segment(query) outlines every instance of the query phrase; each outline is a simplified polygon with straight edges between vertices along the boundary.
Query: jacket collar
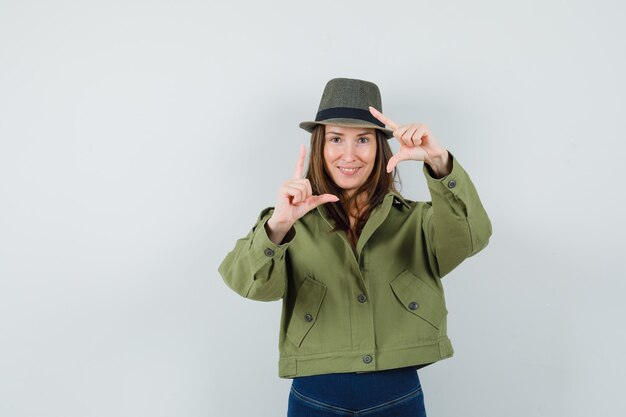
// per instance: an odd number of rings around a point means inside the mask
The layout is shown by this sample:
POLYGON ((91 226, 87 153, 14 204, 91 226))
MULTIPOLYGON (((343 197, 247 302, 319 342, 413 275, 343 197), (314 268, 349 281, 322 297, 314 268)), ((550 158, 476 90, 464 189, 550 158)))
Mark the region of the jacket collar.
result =
MULTIPOLYGON (((386 195, 383 201, 391 199, 393 204, 401 204, 407 208, 410 208, 410 205, 408 203, 400 193, 396 191, 390 190, 386 195)), ((318 212, 321 216, 328 224, 332 228, 330 220, 327 216, 325 211, 323 208, 324 204, 317 207, 318 212)))
MULTIPOLYGON (((367 222, 364 227, 357 243, 355 256, 359 258, 364 247, 370 237, 383 222, 389 213, 392 205, 395 204, 401 204, 410 209, 409 205, 399 193, 390 190, 385 196, 382 202, 378 206, 373 209, 367 222)), ((333 226, 331 221, 327 216, 322 204, 316 209, 331 229, 333 226)), ((348 244, 346 238, 342 236, 347 245, 348 244)))
POLYGON ((410 206, 400 193, 396 191, 390 190, 388 194, 387 194, 385 198, 393 198, 395 204, 403 204, 406 208, 410 208, 410 206))

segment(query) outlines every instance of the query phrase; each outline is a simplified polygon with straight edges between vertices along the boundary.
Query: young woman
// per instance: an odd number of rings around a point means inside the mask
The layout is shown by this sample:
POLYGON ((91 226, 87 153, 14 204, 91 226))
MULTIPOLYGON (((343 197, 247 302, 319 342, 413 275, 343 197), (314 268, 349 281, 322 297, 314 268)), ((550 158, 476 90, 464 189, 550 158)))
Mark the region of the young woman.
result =
POLYGON ((485 247, 491 234, 491 225, 470 178, 453 156, 439 144, 424 124, 399 125, 383 114, 379 89, 374 83, 360 80, 340 78, 328 81, 315 120, 301 123, 302 128, 312 133, 309 167, 304 176, 306 150, 303 144, 292 178, 284 182, 279 189, 275 206, 264 209, 247 236, 239 240, 218 268, 227 285, 244 297, 265 301, 282 299, 279 376, 292 379, 288 416, 426 416, 423 395, 416 369, 453 355, 453 350, 447 334, 445 301, 441 278, 465 259, 485 247), (424 162, 424 172, 432 198, 432 202, 414 202, 403 198, 394 187, 394 169, 399 162, 411 160, 424 162), (400 142, 400 149, 394 156, 386 140, 394 137, 400 142))

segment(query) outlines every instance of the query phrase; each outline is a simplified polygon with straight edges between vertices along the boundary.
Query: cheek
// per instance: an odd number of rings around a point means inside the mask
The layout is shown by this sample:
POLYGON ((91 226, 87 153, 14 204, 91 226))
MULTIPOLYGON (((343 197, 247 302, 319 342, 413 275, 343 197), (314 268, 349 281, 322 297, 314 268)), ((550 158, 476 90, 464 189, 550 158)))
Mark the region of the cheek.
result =
POLYGON ((373 146, 367 149, 363 156, 363 160, 367 163, 373 165, 375 161, 376 157, 376 148, 377 147, 373 146))
POLYGON ((324 161, 327 167, 329 167, 332 163, 334 161, 337 159, 336 152, 330 146, 326 146, 323 151, 324 161))
POLYGON ((323 157, 324 165, 326 169, 326 171, 331 172, 330 162, 330 157, 326 149, 325 149, 323 153, 323 157))

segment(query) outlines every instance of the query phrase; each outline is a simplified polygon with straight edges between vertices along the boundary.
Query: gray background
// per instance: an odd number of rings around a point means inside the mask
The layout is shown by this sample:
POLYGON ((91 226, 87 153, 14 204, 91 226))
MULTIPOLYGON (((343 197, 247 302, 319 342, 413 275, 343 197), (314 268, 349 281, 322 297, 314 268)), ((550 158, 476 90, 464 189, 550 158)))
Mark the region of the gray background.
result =
MULTIPOLYGON (((424 122, 471 174, 495 227, 490 246, 445 278, 449 311, 449 330, 457 355, 420 371, 430 416, 614 416, 626 413, 626 398, 623 394, 625 331, 624 200, 622 170, 626 100, 625 6, 619 1, 387 1, 245 2, 169 1, 0 1, 0 415, 5 416, 285 416, 290 381, 277 378, 279 303, 260 303, 242 299, 224 285, 216 268, 238 238, 246 234, 262 208, 273 205, 278 185, 292 174, 300 143, 308 143, 308 135, 296 125, 314 116, 325 81, 338 76, 375 80, 382 90, 385 113, 400 123, 424 122)), ((429 199, 419 162, 400 164, 404 195, 412 199, 429 199)))

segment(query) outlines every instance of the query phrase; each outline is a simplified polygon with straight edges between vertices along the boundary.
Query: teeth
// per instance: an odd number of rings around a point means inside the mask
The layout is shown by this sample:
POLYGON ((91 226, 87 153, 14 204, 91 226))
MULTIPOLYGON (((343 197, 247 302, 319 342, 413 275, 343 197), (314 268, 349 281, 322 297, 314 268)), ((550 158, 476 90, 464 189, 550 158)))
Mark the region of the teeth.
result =
POLYGON ((349 172, 353 172, 357 170, 357 168, 340 168, 340 170, 349 172))

